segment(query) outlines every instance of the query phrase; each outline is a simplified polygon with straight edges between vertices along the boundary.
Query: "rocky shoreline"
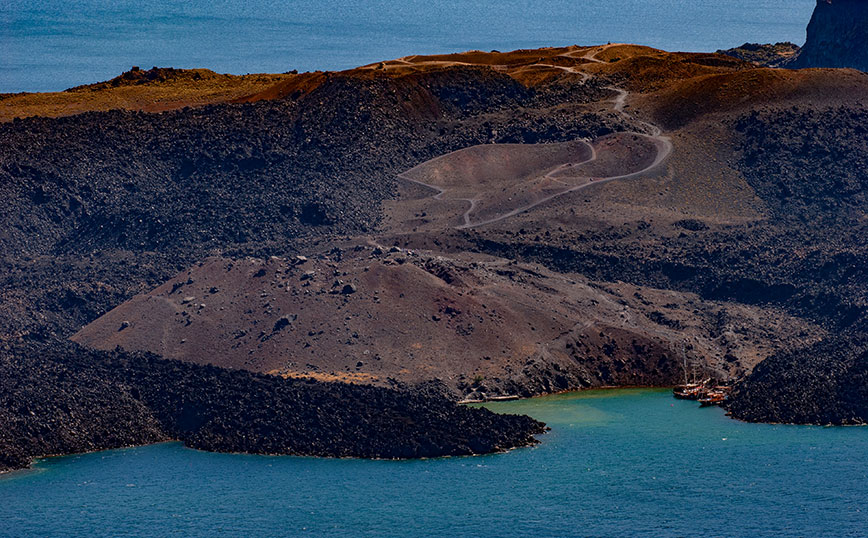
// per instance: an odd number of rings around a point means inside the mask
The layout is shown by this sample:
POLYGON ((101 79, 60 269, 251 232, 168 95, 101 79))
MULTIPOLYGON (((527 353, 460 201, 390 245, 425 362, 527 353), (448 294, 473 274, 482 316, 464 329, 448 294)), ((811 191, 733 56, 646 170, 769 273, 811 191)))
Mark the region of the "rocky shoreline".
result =
POLYGON ((533 445, 546 426, 528 417, 495 414, 487 410, 462 407, 444 397, 441 387, 430 385, 409 390, 288 379, 167 360, 151 355, 93 351, 71 344, 1 350, 0 389, 4 403, 0 409, 0 471, 27 467, 32 459, 46 455, 79 453, 179 439, 188 447, 211 451, 259 454, 400 459, 484 454, 533 445), (33 355, 39 355, 38 372, 34 367, 33 355))
POLYGON ((728 410, 734 418, 750 422, 784 423, 814 425, 868 425, 868 341, 865 337, 864 319, 859 324, 834 337, 807 348, 774 356, 760 364, 749 377, 735 387, 728 410))

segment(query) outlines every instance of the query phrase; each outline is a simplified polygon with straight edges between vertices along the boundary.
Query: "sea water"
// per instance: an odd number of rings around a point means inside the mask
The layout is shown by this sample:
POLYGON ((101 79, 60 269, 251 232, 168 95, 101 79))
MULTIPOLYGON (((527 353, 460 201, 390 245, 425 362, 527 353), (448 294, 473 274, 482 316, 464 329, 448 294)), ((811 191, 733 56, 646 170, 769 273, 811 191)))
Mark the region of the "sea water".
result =
POLYGON ((214 454, 189 450, 176 443, 43 460, 32 469, 0 478, 0 536, 393 536, 497 537, 502 536, 865 536, 868 531, 868 433, 865 428, 833 428, 746 424, 726 418, 722 410, 673 399, 667 390, 615 390, 588 392, 488 405, 496 411, 530 414, 552 427, 539 446, 490 456, 395 462, 214 454))
POLYGON ((612 42, 632 42, 670 50, 711 51, 752 42, 803 41, 815 0, 281 0, 217 0, 201 1, 147 0, 0 0, 0 92, 52 91, 111 78, 135 65, 186 68, 203 67, 226 73, 276 72, 344 69, 405 55, 462 51, 467 49, 498 50, 612 42))

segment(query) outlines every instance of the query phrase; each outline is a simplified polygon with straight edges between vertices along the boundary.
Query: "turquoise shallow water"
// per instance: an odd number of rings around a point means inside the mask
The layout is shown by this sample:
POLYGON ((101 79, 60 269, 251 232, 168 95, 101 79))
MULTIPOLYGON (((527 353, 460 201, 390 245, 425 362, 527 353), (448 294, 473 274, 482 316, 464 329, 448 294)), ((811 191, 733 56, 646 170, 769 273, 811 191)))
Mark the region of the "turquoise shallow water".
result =
POLYGON ((240 535, 391 536, 775 536, 864 536, 868 530, 868 430, 861 428, 832 428, 754 425, 728 420, 719 409, 700 409, 693 403, 673 400, 667 391, 625 390, 592 392, 492 405, 496 410, 528 413, 551 424, 552 430, 538 447, 493 456, 404 462, 244 456, 202 453, 171 444, 44 460, 31 470, 0 478, 0 536, 236 536, 240 535))
POLYGON ((503 50, 557 45, 632 42, 673 50, 710 51, 739 45, 747 41, 771 42, 790 40, 802 44, 815 0, 515 0, 376 0, 354 1, 314 0, 221 0, 179 2, 175 0, 0 0, 0 92, 59 90, 116 76, 131 66, 207 67, 220 72, 238 73, 347 68, 406 55, 474 49, 503 50))

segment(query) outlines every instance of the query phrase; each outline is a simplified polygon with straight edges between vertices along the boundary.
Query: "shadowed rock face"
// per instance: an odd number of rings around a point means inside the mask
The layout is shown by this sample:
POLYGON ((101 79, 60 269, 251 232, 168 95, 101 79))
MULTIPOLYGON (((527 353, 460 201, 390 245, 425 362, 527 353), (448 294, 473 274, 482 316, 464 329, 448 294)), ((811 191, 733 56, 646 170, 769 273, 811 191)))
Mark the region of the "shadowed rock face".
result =
POLYGON ((816 67, 849 67, 868 71, 868 3, 864 0, 819 0, 807 30, 807 40, 793 66, 797 68, 816 67))

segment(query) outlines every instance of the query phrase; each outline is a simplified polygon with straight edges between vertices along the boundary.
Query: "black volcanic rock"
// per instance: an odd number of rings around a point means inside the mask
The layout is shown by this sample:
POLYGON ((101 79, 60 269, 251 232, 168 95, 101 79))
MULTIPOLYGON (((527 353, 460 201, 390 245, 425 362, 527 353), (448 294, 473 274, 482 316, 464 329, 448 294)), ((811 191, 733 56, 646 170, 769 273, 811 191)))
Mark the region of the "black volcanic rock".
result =
POLYGON ((830 336, 818 344, 773 356, 762 363, 734 391, 730 410, 735 417, 746 421, 815 424, 860 424, 868 422, 868 324, 867 320, 868 274, 865 270, 868 250, 865 240, 864 208, 868 205, 868 136, 868 111, 858 107, 834 107, 815 109, 793 107, 753 112, 736 120, 735 129, 741 140, 739 168, 753 188, 763 197, 778 221, 792 231, 778 240, 778 247, 791 253, 805 248, 806 254, 779 264, 802 282, 800 286, 814 288, 813 298, 801 297, 796 302, 815 317, 827 316, 838 325, 830 336))
POLYGON ((781 219, 834 220, 844 218, 848 226, 853 226, 852 217, 868 204, 868 107, 841 106, 818 109, 795 107, 754 111, 739 118, 733 125, 741 143, 739 168, 750 183, 781 219))
POLYGON ((797 68, 816 67, 848 67, 868 71, 868 3, 864 0, 819 0, 807 30, 807 40, 791 67, 797 68))
POLYGON ((419 391, 402 390, 281 378, 165 360, 151 355, 89 351, 69 342, 54 341, 44 345, 22 344, 5 345, 0 351, 0 472, 27 466, 33 457, 108 449, 177 439, 194 448, 216 451, 342 457, 411 458, 488 453, 536 443, 533 435, 544 432, 544 425, 528 417, 504 415, 457 405, 429 387, 419 391))
MULTIPOLYGON (((432 386, 419 393, 278 379, 115 352, 92 352, 61 342, 85 324, 211 253, 239 257, 321 252, 332 238, 370 233, 381 222, 381 203, 397 195, 395 173, 456 149, 491 142, 544 143, 595 137, 629 127, 623 115, 612 113, 606 86, 619 82, 599 75, 585 83, 566 73, 541 86, 525 87, 493 69, 464 66, 396 78, 331 74, 312 92, 285 99, 240 105, 218 105, 162 113, 98 112, 57 119, 35 118, 0 124, 0 468, 20 467, 35 456, 179 439, 196 448, 250 452, 401 457, 480 452, 529 442, 539 423, 454 407, 432 386)), ((545 232, 481 230, 442 233, 431 241, 446 251, 470 249, 541 263, 561 271, 578 271, 598 280, 627 282, 695 292, 709 299, 779 306, 842 334, 813 349, 819 359, 793 351, 772 361, 738 391, 748 419, 849 422, 862 415, 850 400, 865 396, 864 359, 850 338, 866 333, 864 325, 851 328, 865 309, 868 295, 864 108, 855 106, 818 110, 806 109, 771 110, 724 121, 736 129, 727 157, 767 209, 766 220, 722 225, 702 222, 650 223, 589 227, 578 218, 546 223, 545 232), (757 408, 777 402, 790 408, 762 415, 757 408), (835 415, 816 418, 824 398, 835 415)), ((555 382, 545 390, 574 388, 578 382, 561 372, 530 368, 521 373, 533 383, 555 382)), ((676 327, 665 314, 655 320, 676 327)))
POLYGON ((489 68, 451 68, 401 79, 361 79, 340 75, 330 76, 319 88, 300 98, 235 105, 216 105, 157 114, 117 111, 95 112, 57 119, 33 118, 0 124, 0 247, 4 253, 81 253, 116 248, 132 251, 184 252, 266 242, 286 243, 286 239, 371 232, 380 220, 380 202, 395 196, 396 174, 442 153, 481 143, 564 141, 619 130, 620 119, 585 113, 556 118, 544 112, 554 96, 579 102, 606 92, 597 84, 565 86, 558 82, 532 90, 489 68), (537 105, 541 112, 519 116, 502 110, 537 105), (473 119, 482 113, 489 114, 483 122, 473 119))
POLYGON ((754 421, 845 424, 866 421, 865 405, 868 385, 865 337, 868 306, 868 232, 864 211, 868 204, 868 130, 868 114, 863 106, 797 106, 760 108, 730 120, 735 143, 731 163, 768 207, 766 221, 723 229, 711 227, 705 230, 686 219, 673 224, 689 232, 660 240, 652 227, 641 232, 613 230, 585 234, 568 242, 547 244, 520 237, 480 237, 475 245, 481 251, 524 261, 533 261, 561 271, 574 271, 606 281, 621 280, 655 287, 689 290, 709 299, 779 305, 828 327, 831 333, 822 343, 776 355, 760 364, 736 392, 732 410, 737 418, 754 421))
POLYGON ((849 425, 868 423, 868 343, 863 320, 861 330, 850 330, 807 348, 773 357, 760 364, 749 377, 736 386, 729 407, 730 414, 739 419, 754 422, 849 425))

